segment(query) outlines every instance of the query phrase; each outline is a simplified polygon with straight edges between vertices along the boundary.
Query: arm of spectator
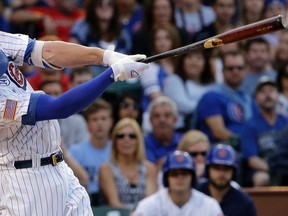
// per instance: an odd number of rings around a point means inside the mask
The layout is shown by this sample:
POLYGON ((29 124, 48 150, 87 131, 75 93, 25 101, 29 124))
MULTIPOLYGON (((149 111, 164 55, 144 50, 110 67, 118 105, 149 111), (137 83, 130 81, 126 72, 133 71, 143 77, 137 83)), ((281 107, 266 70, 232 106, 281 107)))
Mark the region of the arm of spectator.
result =
POLYGON ((162 95, 161 88, 159 84, 158 77, 158 73, 159 67, 157 64, 153 63, 151 63, 149 69, 149 71, 145 74, 143 73, 140 78, 140 82, 144 91, 145 96, 146 95, 152 100, 156 98, 161 95, 162 95))
POLYGON ((147 172, 146 185, 146 196, 148 196, 156 192, 158 188, 157 185, 157 171, 155 165, 148 161, 144 161, 146 162, 144 163, 146 167, 147 172))
POLYGON ((36 22, 43 21, 45 18, 45 14, 39 13, 35 13, 27 9, 18 9, 20 10, 16 10, 11 13, 10 20, 11 23, 17 24, 29 22, 36 22))
POLYGON ((113 206, 114 207, 124 207, 122 203, 120 201, 118 195, 113 173, 109 165, 105 163, 104 163, 100 166, 99 173, 99 187, 106 199, 109 205, 113 206))
POLYGON ((189 114, 193 112, 196 107, 197 103, 195 100, 191 100, 187 94, 187 90, 185 88, 185 84, 181 79, 180 77, 174 74, 170 76, 165 80, 165 84, 163 90, 164 94, 173 100, 176 104, 179 112, 185 114, 189 114), (177 91, 174 90, 177 89, 177 91))
POLYGON ((268 163, 264 160, 261 158, 257 156, 253 156, 249 158, 248 159, 248 163, 250 167, 251 168, 255 170, 262 171, 268 171, 269 169, 268 163))
POLYGON ((231 131, 226 128, 222 117, 221 115, 214 115, 216 116, 207 117, 205 121, 207 125, 211 131, 213 135, 216 139, 225 141, 229 139, 233 134, 231 131))

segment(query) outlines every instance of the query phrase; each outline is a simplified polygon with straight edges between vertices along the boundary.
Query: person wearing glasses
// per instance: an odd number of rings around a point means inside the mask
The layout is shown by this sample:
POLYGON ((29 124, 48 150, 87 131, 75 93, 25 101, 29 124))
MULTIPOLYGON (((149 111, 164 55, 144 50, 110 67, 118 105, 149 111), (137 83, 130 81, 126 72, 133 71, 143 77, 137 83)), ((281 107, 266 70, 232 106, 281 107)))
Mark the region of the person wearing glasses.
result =
POLYGON ((118 99, 115 104, 114 115, 115 123, 119 122, 117 121, 123 118, 131 118, 135 119, 141 126, 142 120, 142 111, 140 103, 140 99, 141 98, 137 97, 137 94, 129 92, 130 93, 126 92, 120 95, 119 95, 118 99))
POLYGON ((196 130, 188 130, 183 136, 180 141, 177 149, 179 150, 188 152, 190 156, 192 156, 193 159, 196 165, 196 175, 198 179, 198 182, 202 182, 205 178, 204 177, 205 164, 206 160, 206 155, 210 148, 210 143, 208 138, 203 132, 196 130))
POLYGON ((156 169, 153 164, 145 160, 145 150, 143 136, 140 126, 135 119, 127 118, 122 118, 115 126, 112 132, 112 144, 110 160, 107 162, 101 165, 99 173, 99 181, 100 189, 106 199, 108 205, 115 207, 122 207, 127 208, 133 211, 140 200, 153 193, 157 190, 156 169))
POLYGON ((239 136, 243 128, 244 123, 251 118, 253 110, 251 95, 246 94, 239 89, 245 76, 245 59, 243 53, 240 51, 232 51, 224 54, 222 58, 223 64, 223 69, 224 83, 216 84, 207 92, 203 96, 200 100, 196 109, 194 117, 194 127, 203 132, 208 136, 211 144, 219 142, 228 142, 238 148, 239 146, 239 136))

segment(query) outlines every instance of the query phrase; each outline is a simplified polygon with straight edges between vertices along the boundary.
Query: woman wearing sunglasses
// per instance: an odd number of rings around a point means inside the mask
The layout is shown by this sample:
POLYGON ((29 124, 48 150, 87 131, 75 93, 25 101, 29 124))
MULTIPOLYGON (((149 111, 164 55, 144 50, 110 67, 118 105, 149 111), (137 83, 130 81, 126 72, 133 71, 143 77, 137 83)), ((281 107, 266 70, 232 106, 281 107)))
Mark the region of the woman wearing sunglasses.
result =
POLYGON ((134 210, 139 201, 148 195, 149 195, 157 191, 156 170, 153 164, 145 160, 145 154, 143 136, 139 125, 136 120, 129 118, 122 118, 115 126, 112 132, 112 145, 110 161, 104 164, 100 167, 99 178, 100 188, 106 198, 108 205, 116 207, 123 207, 131 209, 129 210, 134 210))
POLYGON ((183 136, 178 146, 178 150, 180 150, 188 152, 192 157, 193 158, 196 165, 196 175, 198 179, 198 181, 200 181, 204 180, 204 174, 206 159, 206 155, 210 148, 210 143, 207 136, 203 133, 201 131, 195 130, 188 130, 183 136))

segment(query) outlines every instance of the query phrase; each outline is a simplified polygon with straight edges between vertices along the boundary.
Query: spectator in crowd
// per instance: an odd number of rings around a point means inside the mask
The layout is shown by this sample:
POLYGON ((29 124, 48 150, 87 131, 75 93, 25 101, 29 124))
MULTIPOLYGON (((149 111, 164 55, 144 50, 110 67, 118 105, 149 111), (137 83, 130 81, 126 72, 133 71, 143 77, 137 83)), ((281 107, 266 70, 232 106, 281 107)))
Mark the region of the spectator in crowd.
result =
POLYGON ((189 43, 187 37, 187 33, 184 29, 178 28, 175 24, 174 11, 175 9, 173 0, 146 0, 144 4, 144 8, 143 21, 139 30, 135 33, 132 38, 132 53, 142 53, 148 55, 146 56, 151 56, 153 52, 153 31, 155 27, 160 24, 170 23, 170 24, 174 25, 177 30, 180 37, 180 41, 182 45, 189 43))
POLYGON ((263 15, 264 9, 265 0, 242 0, 241 3, 241 15, 240 19, 241 25, 246 25, 252 23, 257 22, 263 19, 263 15))
POLYGON ((86 8, 86 16, 76 22, 72 29, 70 33, 70 41, 76 43, 92 47, 99 47, 105 49, 107 49, 109 45, 115 45, 115 51, 127 54, 130 52, 131 46, 131 39, 127 33, 122 27, 119 21, 119 17, 117 9, 114 0, 90 0, 86 8))
POLYGON ((179 151, 170 152, 163 167, 163 185, 167 188, 162 188, 156 193, 140 201, 135 211, 135 216, 156 216, 163 215, 168 216, 183 215, 200 215, 221 216, 223 215, 220 207, 216 200, 194 189, 196 182, 195 165, 193 160, 187 152, 179 151))
POLYGON ((10 24, 9 19, 6 15, 5 12, 7 6, 4 1, 1 1, 0 4, 0 31, 2 31, 9 32, 10 28, 10 24))
POLYGON ((234 27, 235 27, 235 23, 233 21, 234 16, 235 16, 237 4, 236 0, 215 0, 213 4, 212 5, 213 10, 214 10, 216 15, 216 19, 208 25, 207 25, 200 31, 195 35, 194 40, 198 41, 214 36, 234 27))
POLYGON ((117 122, 121 119, 126 118, 130 118, 135 119, 141 126, 142 118, 142 111, 141 107, 140 100, 134 93, 123 93, 118 99, 115 104, 114 109, 114 116, 115 122, 117 122))
POLYGON ((223 65, 222 58, 225 53, 234 52, 240 50, 240 43, 238 42, 234 42, 236 43, 230 43, 216 48, 211 51, 211 65, 214 77, 216 83, 222 83, 224 82, 223 73, 223 65))
POLYGON ((268 43, 265 39, 261 38, 255 38, 247 41, 246 41, 245 45, 246 59, 246 63, 247 67, 246 70, 247 75, 245 77, 241 85, 241 90, 246 93, 252 95, 253 95, 255 88, 255 83, 257 83, 262 76, 269 76, 272 80, 276 80, 277 73, 275 71, 271 64, 272 59, 271 58, 270 47, 268 43))
POLYGON ((23 0, 18 2, 18 4, 13 1, 10 3, 11 11, 9 18, 10 24, 10 33, 20 33, 29 35, 32 38, 40 38, 42 29, 47 34, 54 34, 54 28, 48 23, 51 23, 51 19, 44 14, 33 11, 40 8, 47 8, 51 7, 44 1, 34 0, 23 0))
MULTIPOLYGON (((58 119, 60 126, 61 129, 62 145, 63 146, 69 150, 70 146, 74 145, 88 138, 88 132, 86 124, 84 119, 81 115, 77 114, 76 114, 64 119, 58 119)), ((58 97, 63 94, 63 88, 60 82, 51 80, 53 81, 47 80, 49 81, 44 81, 40 84, 39 88, 45 92, 45 93, 55 97, 58 97)))
POLYGON ((115 0, 115 2, 117 9, 119 13, 119 18, 121 23, 124 29, 125 28, 126 29, 132 39, 133 32, 134 33, 140 28, 142 20, 143 14, 143 6, 140 4, 135 0, 115 0))
POLYGON ((47 5, 46 1, 24 1, 24 7, 21 8, 14 13, 12 13, 11 22, 15 24, 16 28, 13 32, 18 33, 17 27, 19 23, 25 24, 23 26, 24 32, 21 31, 21 33, 27 33, 27 24, 24 23, 32 23, 30 26, 34 32, 31 33, 35 34, 36 31, 36 35, 29 35, 33 38, 34 37, 38 38, 47 35, 55 35, 64 41, 68 41, 70 31, 75 22, 82 17, 83 17, 83 13, 82 9, 78 8, 75 0, 54 0, 52 6, 47 5))
POLYGON ((287 31, 286 29, 279 32, 279 44, 276 48, 275 50, 275 54, 274 65, 277 71, 278 71, 283 68, 287 64, 288 60, 288 29, 287 31))
POLYGON ((56 81, 60 83, 63 91, 64 92, 70 89, 70 80, 69 76, 64 73, 63 71, 59 70, 50 69, 40 68, 36 68, 35 75, 28 78, 28 80, 34 90, 39 90, 40 88, 41 83, 45 82, 46 81, 56 81))
POLYGON ((88 67, 77 67, 72 69, 70 75, 70 84, 71 88, 73 88, 92 79, 93 79, 93 75, 92 70, 88 67))
POLYGON ((157 190, 156 170, 153 164, 145 160, 145 150, 143 136, 139 125, 136 120, 129 118, 124 118, 117 122, 112 132, 112 143, 111 156, 109 161, 101 165, 99 175, 100 187, 108 203, 108 205, 116 207, 123 207, 134 210, 139 201, 145 197, 153 193, 157 190))
POLYGON ((218 144, 212 147, 207 157, 206 168, 207 175, 208 177, 208 181, 197 186, 197 189, 209 196, 215 198, 219 203, 225 216, 242 216, 244 215, 248 216, 256 216, 256 210, 253 202, 251 198, 245 193, 241 189, 237 189, 231 186, 231 182, 235 177, 237 172, 238 166, 238 162, 237 155, 235 151, 231 146, 223 144, 218 144))
POLYGON ((283 68, 278 71, 277 80, 277 85, 279 93, 279 102, 277 107, 277 111, 280 113, 281 113, 286 116, 288 116, 288 64, 286 64, 283 68))
POLYGON ((89 176, 89 185, 87 191, 90 197, 91 201, 91 205, 98 205, 103 204, 103 200, 99 193, 99 185, 98 178, 100 166, 106 161, 108 161, 111 149, 110 131, 112 127, 113 123, 112 116, 112 108, 109 103, 108 103, 102 99, 97 99, 89 106, 84 110, 84 114, 88 129, 89 130, 90 138, 78 144, 71 146, 70 151, 71 156, 86 170, 89 176))
MULTIPOLYGON (((195 162, 196 168, 195 172, 197 179, 198 183, 206 180, 206 178, 204 175, 205 162, 206 154, 210 148, 210 145, 208 137, 202 132, 197 130, 188 130, 190 131, 185 132, 180 140, 178 145, 177 150, 188 152, 195 162)), ((158 179, 159 185, 163 186, 162 181, 163 172, 162 174, 161 170, 158 174, 158 179)))
POLYGON ((209 25, 215 21, 215 14, 214 10, 210 7, 205 5, 203 5, 201 0, 185 0, 180 4, 180 8, 178 8, 175 12, 176 26, 177 26, 186 30, 186 31, 189 36, 189 40, 191 43, 193 39, 195 35, 195 34, 202 30, 205 27, 209 25))
POLYGON ((178 122, 176 128, 181 130, 186 131, 191 128, 191 122, 194 112, 199 100, 202 96, 208 89, 209 84, 213 83, 214 79, 212 72, 209 53, 204 50, 201 50, 189 53, 180 57, 179 63, 175 74, 171 74, 165 81, 163 90, 164 94, 170 98, 176 103, 178 111, 178 122))
POLYGON ((195 171, 198 181, 198 183, 204 181, 205 177, 204 175, 206 160, 206 155, 210 149, 210 145, 208 137, 202 132, 197 130, 190 130, 185 133, 181 139, 177 148, 179 150, 188 152, 192 157, 196 165, 196 169, 195 171))
MULTIPOLYGON (((264 19, 269 18, 280 15, 283 15, 283 19, 287 19, 287 6, 285 0, 265 0, 264 9, 264 19)), ((279 44, 279 38, 280 30, 279 32, 275 32, 268 34, 263 35, 263 38, 267 40, 269 44, 273 54, 275 49, 279 44)))
POLYGON ((212 144, 219 142, 233 142, 233 146, 239 144, 239 136, 242 130, 244 122, 251 118, 252 114, 252 98, 248 95, 239 90, 241 84, 245 76, 245 61, 244 54, 240 51, 235 52, 230 52, 223 55, 223 66, 224 84, 217 84, 211 88, 208 92, 203 95, 199 102, 193 119, 195 127, 203 132, 208 136, 211 143, 212 144))
POLYGON ((152 132, 151 132, 145 136, 145 140, 146 154, 147 159, 153 163, 158 166, 158 170, 161 170, 165 158, 168 154, 176 149, 180 140, 183 134, 175 131, 175 126, 177 119, 177 108, 175 103, 169 98, 165 96, 160 96, 151 102, 149 106, 149 112, 150 120, 152 127, 152 132))
POLYGON ((247 160, 248 166, 251 170, 246 176, 246 185, 261 186, 273 184, 274 179, 271 179, 274 171, 269 169, 269 158, 271 155, 278 147, 276 142, 281 135, 281 131, 284 130, 288 123, 288 119, 281 114, 277 114, 276 109, 279 94, 277 88, 276 83, 268 77, 263 76, 259 81, 255 91, 255 101, 259 109, 259 112, 254 114, 251 120, 245 124, 241 138, 241 150, 245 159, 247 160))
MULTIPOLYGON (((149 125, 147 109, 150 102, 161 95, 163 95, 163 90, 164 84, 169 76, 175 72, 178 58, 165 58, 158 61, 150 64, 150 68, 148 73, 140 77, 141 84, 143 89, 142 108, 144 112, 144 117, 143 115, 144 123, 141 127, 146 131, 151 130, 149 125)), ((169 23, 161 24, 155 26, 153 32, 153 54, 157 54, 165 52, 179 47, 180 43, 179 35, 177 29, 173 25, 169 23)))

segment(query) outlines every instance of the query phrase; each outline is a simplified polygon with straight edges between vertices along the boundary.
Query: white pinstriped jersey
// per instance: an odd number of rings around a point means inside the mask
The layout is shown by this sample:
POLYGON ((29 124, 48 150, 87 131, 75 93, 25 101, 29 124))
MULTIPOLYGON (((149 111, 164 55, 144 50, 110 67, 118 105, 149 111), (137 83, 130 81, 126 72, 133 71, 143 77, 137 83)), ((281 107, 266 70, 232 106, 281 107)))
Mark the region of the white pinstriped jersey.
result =
MULTIPOLYGON (((50 156, 53 153, 60 150, 60 145, 61 139, 60 132, 60 128, 57 120, 40 121, 33 125, 23 125, 21 122, 23 115, 27 114, 30 100, 31 93, 35 92, 19 70, 16 65, 22 65, 24 61, 24 57, 33 47, 34 41, 23 35, 19 35, 6 33, 0 31, 0 48, 10 60, 6 71, 0 78, 0 215, 7 216, 11 215, 24 216, 38 215, 45 216, 64 216, 93 215, 90 205, 90 201, 86 190, 80 185, 78 180, 65 162, 61 162, 54 166, 50 165, 40 166, 40 162, 41 158, 50 156), (32 168, 22 169, 16 169, 13 161, 32 160, 32 168)), ((26 58, 25 62, 30 60, 26 58)))
POLYGON ((171 199, 168 193, 167 188, 162 188, 152 195, 145 198, 139 202, 133 215, 134 216, 223 216, 222 210, 217 201, 210 197, 192 188, 192 194, 189 200, 181 207, 177 206, 171 199))
MULTIPOLYGON (((0 164, 6 164, 17 159, 18 160, 23 160, 30 157, 30 159, 32 154, 40 154, 42 155, 48 153, 56 152, 59 147, 60 139, 60 129, 57 120, 37 122, 35 126, 23 125, 21 123, 21 117, 26 114, 28 109, 30 96, 33 90, 22 74, 18 69, 14 62, 21 66, 23 63, 25 51, 28 44, 28 36, 19 35, 13 36, 9 34, 9 43, 7 40, 7 35, 0 32, 0 45, 2 50, 9 55, 10 62, 6 73, 0 78, 0 117, 1 115, 0 124, 0 164), (9 100, 17 102, 17 106, 13 118, 3 119, 4 113, 7 109, 6 104, 7 100, 9 100)), ((12 113, 15 110, 11 110, 12 113)))

